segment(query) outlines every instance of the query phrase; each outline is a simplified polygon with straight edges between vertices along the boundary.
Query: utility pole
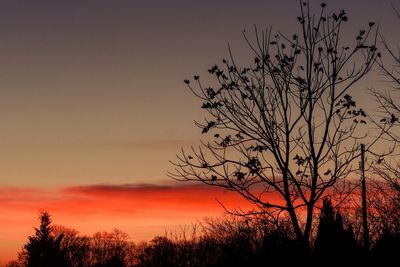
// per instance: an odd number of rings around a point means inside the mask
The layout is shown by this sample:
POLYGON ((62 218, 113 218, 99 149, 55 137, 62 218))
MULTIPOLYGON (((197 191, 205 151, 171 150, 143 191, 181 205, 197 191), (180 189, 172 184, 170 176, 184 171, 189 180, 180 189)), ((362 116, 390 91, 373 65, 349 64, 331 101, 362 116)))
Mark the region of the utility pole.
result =
POLYGON ((367 207, 366 189, 365 170, 365 145, 361 143, 361 160, 360 164, 361 168, 361 176, 362 196, 362 209, 363 229, 363 234, 364 248, 367 252, 369 249, 369 232, 368 228, 367 207))

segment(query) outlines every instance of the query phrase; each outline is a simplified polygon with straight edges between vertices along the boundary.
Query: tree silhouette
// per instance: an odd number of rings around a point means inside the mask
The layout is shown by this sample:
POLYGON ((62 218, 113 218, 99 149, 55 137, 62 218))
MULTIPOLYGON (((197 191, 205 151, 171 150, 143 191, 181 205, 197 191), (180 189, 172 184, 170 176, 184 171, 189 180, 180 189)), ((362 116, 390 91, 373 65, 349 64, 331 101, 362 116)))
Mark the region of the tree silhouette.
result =
POLYGON ((90 252, 92 256, 92 265, 98 267, 109 267, 113 266, 117 267, 122 266, 126 266, 125 259, 128 257, 129 251, 132 247, 130 242, 128 242, 128 235, 120 230, 115 229, 111 232, 98 232, 93 235, 90 240, 90 252))
POLYGON ((370 70, 376 58, 376 31, 372 21, 351 41, 343 40, 342 31, 349 17, 344 10, 328 14, 325 3, 321 5, 321 11, 318 16, 312 14, 308 1, 301 1, 298 33, 288 36, 281 33, 273 34, 270 28, 261 32, 255 29, 255 42, 250 41, 245 32, 244 37, 252 53, 252 64, 241 68, 229 48, 229 59, 224 59, 221 66, 215 65, 208 70, 215 82, 212 86, 204 86, 198 75, 194 76, 193 81, 185 80, 189 88, 202 102, 201 108, 208 113, 205 123, 197 123, 203 134, 212 133, 212 139, 197 149, 183 150, 174 163, 175 169, 169 176, 182 181, 200 181, 209 185, 222 187, 236 192, 255 205, 260 212, 276 217, 284 215, 289 217, 297 237, 305 246, 309 246, 315 206, 325 194, 345 196, 343 189, 348 188, 347 177, 354 170, 353 161, 359 156, 358 149, 361 136, 355 134, 366 122, 366 112, 357 106, 355 101, 350 95, 352 89, 370 70))
MULTIPOLYGON (((368 219, 369 221, 369 230, 372 243, 376 243, 380 239, 382 235, 394 234, 395 235, 400 233, 400 197, 399 192, 395 191, 390 184, 385 181, 382 181, 379 176, 375 174, 375 180, 371 180, 369 184, 369 193, 368 202, 369 214, 371 214, 368 219)), ((360 222, 354 219, 353 225, 357 226, 360 222)), ((354 212, 359 215, 361 211, 356 208, 354 212)))
POLYGON ((172 241, 165 237, 155 237, 151 242, 149 246, 147 246, 142 257, 143 261, 141 266, 158 267, 163 267, 161 266, 170 267, 178 265, 176 259, 177 254, 176 247, 172 241))
POLYGON ((35 235, 30 237, 23 250, 23 258, 18 261, 11 261, 5 266, 14 267, 41 266, 102 267, 221 267, 247 266, 252 267, 276 265, 290 266, 299 265, 318 266, 324 263, 334 264, 351 263, 359 264, 366 260, 380 266, 382 262, 393 263, 396 259, 400 244, 400 233, 381 229, 381 235, 374 239, 372 251, 365 255, 354 237, 352 225, 357 226, 357 222, 348 220, 350 214, 346 212, 344 216, 333 208, 330 198, 324 198, 319 220, 316 239, 313 238, 313 250, 305 250, 304 246, 296 239, 290 222, 286 219, 278 222, 255 220, 231 215, 216 219, 206 219, 203 224, 193 226, 194 232, 191 238, 186 237, 186 232, 162 237, 156 237, 150 242, 144 242, 136 245, 126 240, 127 235, 117 229, 112 232, 98 232, 91 236, 79 236, 77 231, 60 226, 52 226, 49 214, 45 212, 40 214, 41 224, 36 230, 35 235))
POLYGON ((79 231, 58 225, 55 225, 52 230, 55 238, 63 237, 62 238, 60 245, 65 254, 70 266, 73 267, 87 267, 91 266, 90 238, 86 236, 79 236, 79 231))
MULTIPOLYGON (((390 84, 391 86, 385 90, 374 88, 369 88, 370 92, 375 98, 378 104, 378 108, 382 116, 380 123, 376 123, 377 126, 383 128, 392 140, 399 142, 400 138, 398 131, 400 124, 400 103, 397 101, 400 97, 400 55, 399 51, 394 50, 387 40, 381 35, 381 41, 383 45, 383 51, 387 53, 379 53, 379 56, 376 61, 382 74, 390 84)), ((400 14, 398 10, 393 7, 393 9, 400 20, 400 14)), ((384 161, 380 159, 382 163, 384 161)))
MULTIPOLYGON (((385 139, 393 143, 393 157, 385 157, 378 156, 371 166, 371 172, 376 178, 373 184, 374 195, 370 198, 370 204, 375 215, 375 223, 378 227, 375 231, 386 236, 398 236, 400 232, 400 162, 397 158, 398 153, 397 149, 400 142, 399 128, 400 124, 400 54, 398 49, 393 49, 393 46, 381 35, 381 40, 384 48, 382 53, 378 58, 377 63, 382 75, 389 84, 384 90, 375 88, 369 89, 378 104, 378 110, 381 117, 380 121, 374 123, 386 133, 385 139)), ((400 12, 393 6, 393 10, 400 20, 400 12)))
POLYGON ((353 230, 351 226, 346 229, 343 222, 343 218, 340 212, 335 212, 330 199, 326 198, 323 202, 318 229, 314 250, 319 258, 332 258, 332 262, 344 259, 342 258, 353 259, 358 256, 359 250, 356 240, 355 241, 353 230))
POLYGON ((63 237, 61 236, 55 238, 52 232, 51 218, 49 212, 44 211, 39 214, 40 224, 39 228, 35 228, 35 234, 29 237, 27 243, 24 247, 24 254, 26 262, 26 267, 52 267, 56 266, 61 267, 67 267, 68 265, 65 254, 60 248, 60 244, 63 237))

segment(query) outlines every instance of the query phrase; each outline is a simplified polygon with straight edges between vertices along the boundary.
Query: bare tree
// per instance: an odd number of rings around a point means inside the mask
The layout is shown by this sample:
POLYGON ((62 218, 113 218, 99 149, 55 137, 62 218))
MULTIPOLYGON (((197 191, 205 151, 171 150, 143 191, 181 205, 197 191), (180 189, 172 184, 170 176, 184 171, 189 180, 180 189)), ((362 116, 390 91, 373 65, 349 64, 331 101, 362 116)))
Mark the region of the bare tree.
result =
POLYGON ((93 266, 128 266, 128 262, 132 260, 131 253, 130 251, 134 249, 134 244, 128 240, 128 235, 124 232, 118 229, 115 229, 111 232, 98 232, 93 235, 90 240, 90 247, 92 259, 93 266))
POLYGON ((64 226, 58 225, 54 225, 53 230, 55 238, 62 237, 61 244, 61 248, 64 252, 67 258, 70 267, 87 267, 91 266, 90 258, 91 254, 90 247, 90 238, 86 236, 80 236, 78 231, 64 226))
MULTIPOLYGON (((398 101, 400 98, 400 51, 398 47, 394 49, 383 36, 379 36, 383 45, 384 54, 378 53, 377 64, 382 75, 389 86, 383 90, 380 88, 370 88, 369 90, 378 104, 378 110, 382 118, 379 123, 375 123, 377 126, 385 130, 391 141, 400 142, 400 136, 397 134, 400 123, 399 119, 400 117, 400 102, 398 101)), ((400 13, 393 7, 394 12, 400 20, 400 13)))
MULTIPOLYGON (((369 91, 375 98, 378 105, 377 109, 381 116, 381 120, 374 123, 385 132, 385 139, 393 144, 393 151, 396 153, 391 153, 391 157, 379 157, 371 167, 372 174, 375 178, 373 185, 374 194, 370 201, 376 215, 377 224, 379 231, 388 230, 392 232, 400 232, 400 225, 398 221, 400 214, 398 210, 400 206, 400 162, 397 158, 398 154, 398 145, 400 141, 399 129, 400 125, 400 53, 398 46, 395 50, 392 45, 381 35, 381 42, 383 45, 383 52, 377 59, 377 64, 381 73, 388 85, 385 89, 370 88, 369 91)), ((400 12, 393 6, 394 13, 400 20, 400 12)))
MULTIPOLYGON (((400 233, 400 196, 399 183, 398 178, 395 184, 391 183, 385 183, 381 181, 373 181, 370 187, 370 193, 369 204, 370 212, 374 216, 370 216, 371 224, 370 222, 373 233, 372 236, 376 239, 380 237, 383 233, 400 233)), ((386 173, 381 173, 381 177, 385 177, 386 173)))
POLYGON ((355 168, 353 162, 359 155, 358 150, 360 139, 366 136, 359 133, 358 128, 367 123, 367 116, 364 110, 358 107, 350 94, 355 85, 369 72, 377 56, 376 40, 377 30, 372 22, 346 43, 341 32, 348 18, 344 10, 329 14, 324 3, 318 15, 313 15, 308 2, 300 1, 299 32, 290 36, 279 33, 274 34, 270 28, 262 31, 255 30, 255 41, 251 40, 244 31, 244 37, 251 51, 254 62, 245 67, 239 66, 229 47, 229 58, 222 61, 223 66, 215 65, 208 70, 215 82, 212 86, 204 86, 199 77, 194 75, 193 81, 185 80, 189 88, 202 102, 202 107, 208 114, 205 123, 196 123, 204 134, 212 132, 213 137, 199 147, 181 153, 174 162, 175 170, 169 174, 173 178, 186 181, 199 181, 209 185, 222 187, 236 192, 255 205, 257 212, 267 213, 272 216, 288 215, 298 239, 308 245, 312 228, 315 208, 322 196, 343 191, 344 187, 349 188, 346 179, 355 168))

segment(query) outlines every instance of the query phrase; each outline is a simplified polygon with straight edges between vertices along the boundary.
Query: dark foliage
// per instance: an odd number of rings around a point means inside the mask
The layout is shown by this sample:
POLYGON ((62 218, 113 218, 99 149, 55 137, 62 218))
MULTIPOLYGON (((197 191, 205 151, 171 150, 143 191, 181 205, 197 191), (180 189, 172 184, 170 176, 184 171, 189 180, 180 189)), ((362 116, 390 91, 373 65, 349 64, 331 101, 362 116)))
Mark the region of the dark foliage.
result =
POLYGON ((61 267, 69 267, 66 257, 64 253, 61 249, 61 241, 63 237, 62 235, 57 238, 55 238, 52 232, 51 219, 49 213, 45 212, 42 212, 39 217, 40 221, 40 227, 35 229, 35 235, 29 237, 27 242, 24 247, 24 253, 27 267, 52 267, 56 266, 61 267))
POLYGON ((279 222, 251 221, 234 217, 229 217, 224 219, 207 221, 202 226, 201 230, 194 231, 191 237, 187 239, 186 234, 161 237, 156 237, 150 242, 136 245, 127 240, 127 235, 119 230, 111 232, 99 232, 91 236, 79 236, 77 231, 62 227, 51 225, 50 215, 46 212, 40 214, 41 226, 35 229, 35 235, 31 236, 24 248, 19 262, 15 261, 9 263, 9 267, 48 267, 175 267, 238 267, 245 266, 252 267, 278 265, 283 266, 303 265, 318 266, 322 263, 336 264, 370 262, 381 265, 383 261, 393 262, 400 250, 400 233, 389 230, 384 231, 376 241, 371 251, 363 251, 359 245, 362 240, 357 240, 354 236, 351 223, 338 211, 333 208, 331 201, 325 198, 319 217, 319 223, 313 247, 311 249, 297 240, 292 228, 290 222, 283 220, 279 222))
POLYGON ((391 263, 398 262, 398 254, 400 251, 400 233, 394 233, 386 232, 379 238, 371 252, 372 257, 373 261, 377 264, 381 264, 384 262, 391 263))
POLYGON ((335 212, 330 199, 324 199, 320 217, 317 235, 314 248, 315 255, 318 260, 326 258, 330 258, 334 262, 340 262, 343 258, 352 259, 357 259, 360 255, 361 250, 356 241, 354 235, 351 225, 347 227, 344 225, 343 218, 340 212, 335 212), (340 257, 332 257, 332 255, 340 255, 340 257))

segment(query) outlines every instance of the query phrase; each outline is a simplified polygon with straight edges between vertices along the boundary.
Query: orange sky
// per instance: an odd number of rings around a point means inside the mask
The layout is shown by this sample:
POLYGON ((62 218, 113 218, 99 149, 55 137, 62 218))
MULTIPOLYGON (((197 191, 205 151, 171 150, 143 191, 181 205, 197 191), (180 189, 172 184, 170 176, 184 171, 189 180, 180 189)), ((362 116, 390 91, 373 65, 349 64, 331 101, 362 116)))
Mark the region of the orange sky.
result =
POLYGON ((201 221, 204 217, 217 217, 223 215, 224 211, 216 199, 220 201, 229 208, 237 207, 250 208, 249 204, 235 194, 225 192, 218 188, 184 184, 158 185, 100 185, 67 187, 53 190, 48 189, 7 187, 0 188, 0 223, 2 231, 0 237, 0 259, 3 261, 15 258, 16 252, 21 248, 27 237, 33 233, 33 227, 38 226, 38 212, 42 209, 49 211, 55 224, 59 224, 79 230, 83 234, 92 234, 97 231, 108 231, 117 228, 128 233, 133 241, 150 240, 155 236, 164 234, 166 230, 173 231, 178 230, 182 226, 201 221))

